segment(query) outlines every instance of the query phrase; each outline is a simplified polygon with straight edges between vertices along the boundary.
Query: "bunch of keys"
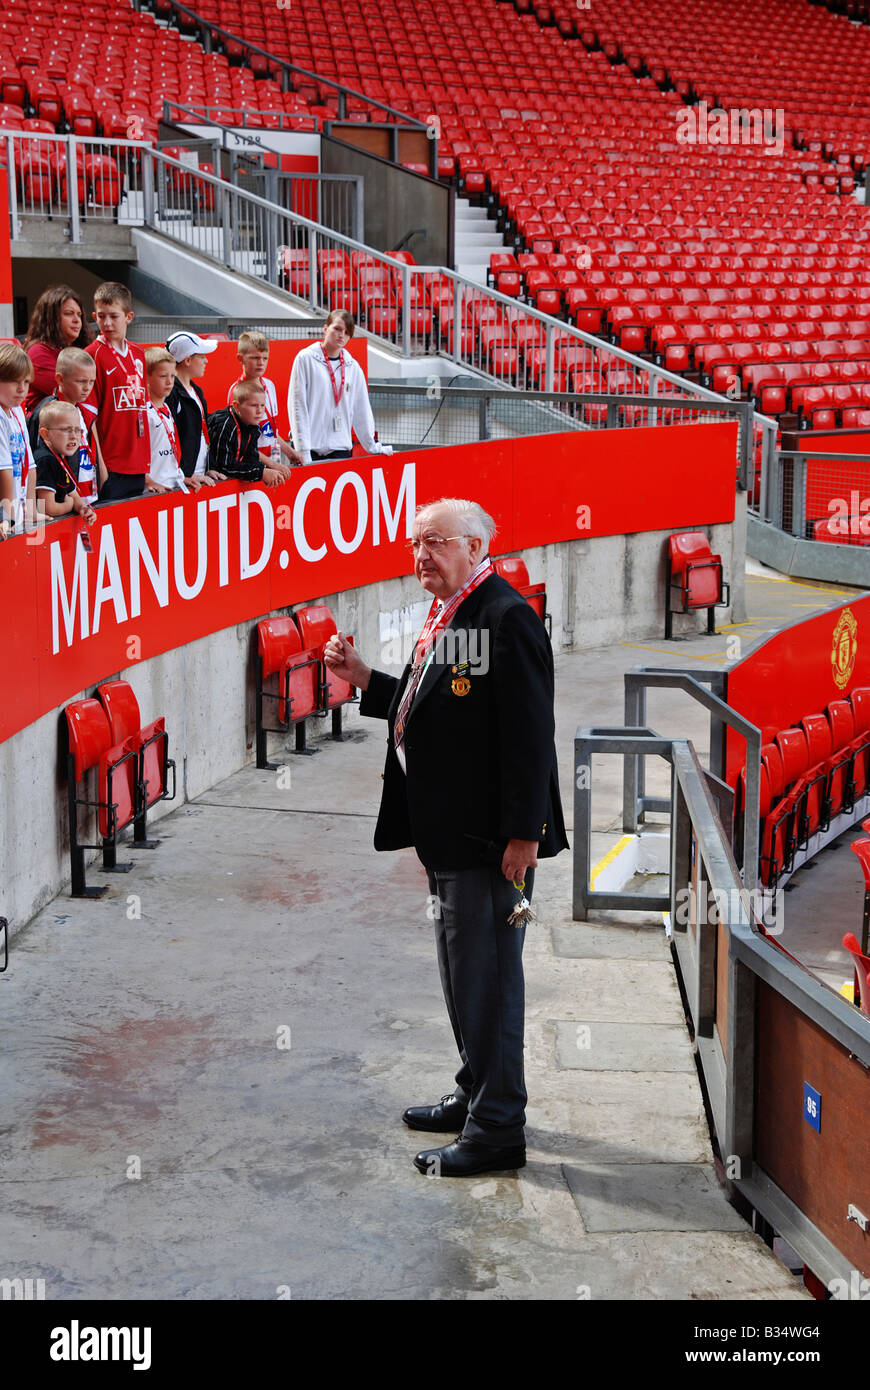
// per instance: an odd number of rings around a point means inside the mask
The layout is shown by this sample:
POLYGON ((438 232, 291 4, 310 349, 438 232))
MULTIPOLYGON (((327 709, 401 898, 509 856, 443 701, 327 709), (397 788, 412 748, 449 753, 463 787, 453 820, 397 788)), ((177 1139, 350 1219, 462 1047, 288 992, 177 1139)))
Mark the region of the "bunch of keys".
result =
MULTIPOLYGON (((508 924, 518 928, 525 926, 529 922, 534 921, 535 917, 529 902, 523 894, 507 919, 508 924)), ((524 887, 524 879, 519 882, 512 881, 515 888, 522 894, 524 887)))

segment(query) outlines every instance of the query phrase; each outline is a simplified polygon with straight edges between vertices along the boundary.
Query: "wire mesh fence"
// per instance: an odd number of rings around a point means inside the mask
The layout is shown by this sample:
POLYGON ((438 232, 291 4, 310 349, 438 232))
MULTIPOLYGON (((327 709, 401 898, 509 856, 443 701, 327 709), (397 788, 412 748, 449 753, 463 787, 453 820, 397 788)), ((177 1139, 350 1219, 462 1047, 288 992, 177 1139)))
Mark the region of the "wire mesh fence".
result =
POLYGON ((153 343, 164 342, 174 333, 185 330, 201 336, 237 341, 243 331, 259 330, 269 339, 312 339, 320 336, 323 328, 323 318, 309 319, 234 318, 223 316, 141 316, 137 315, 129 326, 128 335, 132 340, 141 343, 153 343))
POLYGON ((719 412, 677 399, 615 394, 517 392, 506 388, 488 388, 470 384, 468 377, 454 378, 467 384, 459 386, 431 376, 425 384, 370 383, 369 391, 381 439, 399 448, 430 447, 597 428, 632 427, 666 420, 673 424, 697 423, 701 414, 707 419, 737 418, 745 406, 735 402, 724 402, 719 412))

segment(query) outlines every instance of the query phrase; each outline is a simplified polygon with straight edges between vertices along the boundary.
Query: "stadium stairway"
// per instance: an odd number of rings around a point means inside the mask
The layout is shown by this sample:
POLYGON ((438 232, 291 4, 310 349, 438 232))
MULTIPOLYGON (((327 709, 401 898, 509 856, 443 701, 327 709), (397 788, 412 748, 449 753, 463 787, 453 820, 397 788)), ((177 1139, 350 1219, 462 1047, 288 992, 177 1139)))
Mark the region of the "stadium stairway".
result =
MULTIPOLYGON (((571 855, 564 854, 537 873, 534 923, 526 935, 529 1164, 519 1174, 457 1183, 424 1180, 410 1165, 422 1142, 398 1118, 405 1104, 437 1098, 449 1085, 454 1053, 437 977, 425 875, 411 850, 377 856, 371 845, 383 757, 381 730, 353 713, 344 744, 321 741, 317 758, 293 760, 290 780, 248 767, 160 821, 160 858, 147 856, 97 904, 58 898, 21 931, 0 987, 9 1046, 0 1099, 5 1118, 2 1231, 6 1266, 46 1278, 46 1298, 272 1299, 281 1285, 295 1298, 803 1300, 806 1290, 727 1203, 719 1185, 681 1000, 659 917, 628 922, 610 912, 591 925, 571 922, 571 855), (129 1154, 141 1157, 141 1181, 122 1181, 129 1154)), ((703 666, 724 656, 722 633, 667 648, 624 646, 557 657, 557 745, 569 819, 573 737, 577 723, 609 724, 622 703, 622 672, 639 662, 703 666)), ((752 635, 831 603, 830 590, 750 580, 757 619, 741 631, 752 635)), ((704 742, 706 718, 684 697, 662 694, 656 726, 704 742)), ((595 830, 599 855, 614 841, 607 808, 620 798, 615 770, 595 830)))
POLYGON ((455 203, 454 253, 457 273, 485 285, 490 262, 490 256, 511 249, 497 230, 485 207, 473 205, 468 199, 457 196, 455 203))

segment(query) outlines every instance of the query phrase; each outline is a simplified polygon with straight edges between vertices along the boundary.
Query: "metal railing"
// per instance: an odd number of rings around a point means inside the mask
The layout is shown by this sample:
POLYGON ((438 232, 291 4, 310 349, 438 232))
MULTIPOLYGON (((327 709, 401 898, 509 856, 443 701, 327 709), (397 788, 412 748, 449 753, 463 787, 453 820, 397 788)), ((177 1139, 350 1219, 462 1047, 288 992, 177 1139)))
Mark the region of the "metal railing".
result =
POLYGON ((369 390, 382 437, 401 448, 449 445, 548 433, 664 423, 685 424, 722 416, 739 420, 741 441, 752 438, 752 403, 727 400, 700 404, 672 395, 659 397, 640 394, 589 392, 546 392, 471 385, 456 386, 432 375, 425 384, 370 382, 369 390))
POLYGON ((459 372, 474 372, 515 391, 583 395, 580 425, 669 424, 678 416, 682 422, 719 418, 724 410, 740 422, 737 454, 744 487, 754 453, 766 456, 775 437, 776 422, 753 413, 746 402, 735 402, 444 267, 410 265, 221 179, 142 142, 78 141, 74 138, 11 132, 6 135, 7 159, 18 175, 9 181, 13 237, 20 237, 23 218, 32 216, 67 218, 70 242, 81 242, 84 222, 105 217, 150 228, 194 253, 288 293, 318 315, 338 306, 350 308, 367 334, 408 359, 437 355, 451 359, 459 372), (109 203, 79 195, 74 170, 107 167, 115 153, 117 166, 109 203), (101 150, 101 166, 89 166, 78 147, 101 150), (28 172, 33 164, 47 166, 35 186, 28 172), (618 407, 609 398, 624 398, 618 407))
MULTIPOLYGON (((764 906, 741 878, 731 850, 729 829, 722 824, 710 779, 689 740, 661 738, 643 727, 578 729, 575 741, 575 769, 591 769, 587 778, 576 777, 575 830, 575 898, 582 844, 587 840, 593 754, 624 753, 627 761, 654 752, 669 764, 671 826, 667 894, 633 894, 632 907, 648 911, 666 907, 670 913, 673 946, 681 974, 692 1031, 729 1194, 747 1200, 768 1226, 785 1238, 809 1268, 825 1282, 845 1278, 847 1287, 854 1267, 848 1219, 858 1220, 843 1198, 833 1236, 818 1184, 803 1193, 792 1181, 804 1127, 799 1118, 785 1125, 776 1177, 770 1170, 770 1144, 758 1104, 759 1087, 765 1085, 767 1097, 784 1095, 793 1082, 782 1075, 783 1061, 759 1026, 760 999, 792 1028, 801 1020, 811 1022, 813 1056, 805 1058, 814 1075, 832 1075, 827 1068, 838 1067, 843 1094, 862 1094, 870 1061, 870 1019, 781 948, 762 926, 764 906)), ((857 1121, 842 1126, 837 1140, 839 1164, 853 1175, 865 1171, 867 1126, 859 1107, 857 1121)), ((618 895, 598 894, 595 906, 623 907, 618 895)), ((782 1107, 788 1116, 799 1114, 790 1089, 782 1107)))
POLYGON ((202 335, 211 334, 224 334, 232 341, 237 341, 243 331, 258 330, 271 339, 312 339, 322 335, 323 319, 292 318, 239 318, 223 316, 146 316, 137 314, 128 329, 128 336, 134 341, 142 343, 164 342, 175 332, 186 330, 202 335))
POLYGON ((10 236, 13 241, 33 235, 28 219, 47 219, 63 223, 71 243, 80 242, 85 224, 140 224, 143 220, 142 154, 150 147, 139 141, 64 136, 5 130, 0 136, 4 167, 9 173, 10 236))
MULTIPOLYGON (((337 119, 344 120, 351 111, 366 112, 373 110, 383 115, 380 123, 425 132, 430 143, 430 168, 434 176, 437 172, 437 123, 425 123, 412 115, 335 80, 312 72, 251 42, 243 36, 223 28, 190 8, 172 0, 172 7, 176 15, 185 17, 189 21, 184 31, 197 34, 206 52, 211 52, 216 36, 227 51, 232 46, 244 60, 255 54, 267 59, 267 69, 280 77, 283 91, 314 85, 319 96, 323 87, 335 94, 337 105, 337 119)), ((390 157, 398 163, 398 144, 397 140, 390 157)), ((228 108, 216 106, 210 109, 223 113, 228 108)), ((134 0, 135 8, 143 7, 134 0)))
POLYGON ((842 544, 870 543, 870 454, 815 450, 780 450, 763 474, 758 509, 759 519, 766 521, 796 538, 814 540, 815 522, 828 522, 830 540, 839 539, 842 544))

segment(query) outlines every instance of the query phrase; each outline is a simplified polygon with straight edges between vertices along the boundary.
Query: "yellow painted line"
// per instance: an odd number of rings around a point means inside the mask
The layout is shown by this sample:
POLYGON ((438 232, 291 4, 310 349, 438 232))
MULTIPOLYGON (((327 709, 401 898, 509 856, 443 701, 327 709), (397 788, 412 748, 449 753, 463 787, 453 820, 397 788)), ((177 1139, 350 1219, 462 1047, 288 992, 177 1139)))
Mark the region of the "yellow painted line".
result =
POLYGON ((635 837, 628 835, 624 835, 617 843, 592 869, 590 879, 593 890, 597 879, 606 867, 632 842, 635 837))
POLYGON ((712 658, 706 656, 697 656, 691 653, 674 652, 672 649, 661 649, 643 644, 639 644, 623 642, 619 644, 625 647, 650 651, 662 654, 685 656, 686 659, 708 660, 712 658))

